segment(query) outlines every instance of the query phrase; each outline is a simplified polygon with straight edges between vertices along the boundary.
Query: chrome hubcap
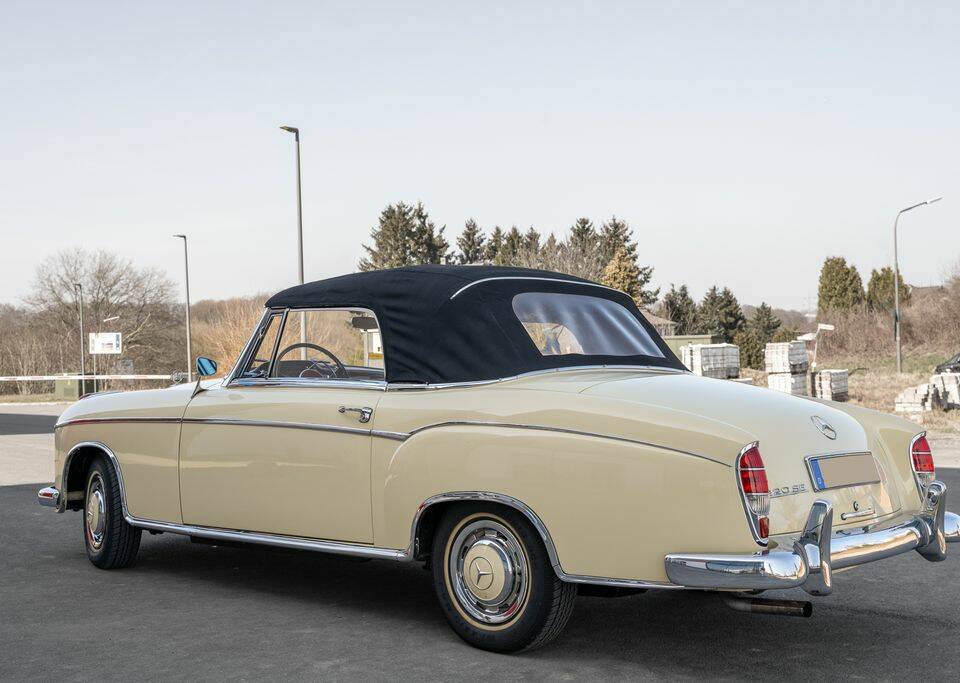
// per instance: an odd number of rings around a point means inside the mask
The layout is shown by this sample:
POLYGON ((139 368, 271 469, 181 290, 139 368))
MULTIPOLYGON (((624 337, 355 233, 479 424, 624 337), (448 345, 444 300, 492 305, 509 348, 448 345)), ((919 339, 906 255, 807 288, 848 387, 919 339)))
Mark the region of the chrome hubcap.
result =
POLYGON ((103 542, 106 520, 102 478, 98 473, 91 478, 86 495, 85 516, 85 529, 87 538, 90 545, 94 550, 99 550, 103 542))
POLYGON ((488 624, 498 624, 506 622, 516 614, 525 600, 528 577, 527 562, 521 544, 507 527, 493 520, 483 519, 468 524, 458 533, 451 546, 448 568, 455 597, 462 608, 473 618, 488 624))

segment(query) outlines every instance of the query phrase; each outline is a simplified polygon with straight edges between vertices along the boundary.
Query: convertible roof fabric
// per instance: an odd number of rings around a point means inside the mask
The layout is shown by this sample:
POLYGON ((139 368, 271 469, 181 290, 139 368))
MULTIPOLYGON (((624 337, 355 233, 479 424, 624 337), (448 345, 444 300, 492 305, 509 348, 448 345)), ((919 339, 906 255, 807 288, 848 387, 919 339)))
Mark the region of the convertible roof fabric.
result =
POLYGON ((351 274, 291 287, 274 295, 265 304, 270 308, 358 307, 374 311, 380 326, 388 383, 437 384, 493 380, 533 371, 585 365, 642 365, 684 369, 678 360, 626 294, 580 278, 554 272, 512 267, 424 265, 351 274), (664 356, 541 355, 513 310, 512 301, 515 294, 532 291, 588 295, 612 300, 626 307, 640 321, 664 356))

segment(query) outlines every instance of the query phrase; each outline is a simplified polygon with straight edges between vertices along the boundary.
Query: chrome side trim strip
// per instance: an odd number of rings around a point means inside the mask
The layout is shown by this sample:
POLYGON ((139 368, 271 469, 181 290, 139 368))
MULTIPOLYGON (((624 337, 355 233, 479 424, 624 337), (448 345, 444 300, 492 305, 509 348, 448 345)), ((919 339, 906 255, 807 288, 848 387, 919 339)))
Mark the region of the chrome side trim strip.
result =
POLYGON ((496 422, 476 421, 462 420, 464 421, 449 421, 437 423, 413 429, 407 434, 408 438, 425 431, 442 427, 455 426, 475 426, 509 428, 538 431, 542 431, 604 439, 645 446, 702 459, 727 467, 732 466, 716 458, 693 452, 642 440, 559 427, 496 422))
POLYGON ((264 533, 222 529, 209 527, 161 522, 127 517, 127 522, 136 527, 152 530, 216 540, 246 543, 335 554, 401 561, 407 561, 411 559, 404 550, 398 550, 340 542, 264 533))
POLYGON ((76 425, 106 423, 178 423, 182 420, 178 417, 136 417, 132 416, 128 417, 116 416, 118 417, 100 417, 80 418, 59 422, 55 424, 54 429, 59 429, 63 427, 76 425))
POLYGON ((620 290, 596 283, 545 277, 527 276, 500 276, 480 279, 469 283, 457 290, 449 299, 452 300, 468 289, 476 285, 493 281, 502 281, 506 280, 517 281, 542 281, 576 285, 596 287, 622 293, 620 290))
POLYGON ((386 382, 379 380, 338 380, 295 378, 275 378, 240 378, 232 381, 229 386, 236 387, 289 387, 312 388, 359 389, 382 391, 386 390, 386 382))
POLYGON ((534 376, 558 373, 589 370, 619 370, 653 372, 668 374, 692 374, 689 370, 663 366, 598 364, 594 365, 571 366, 530 371, 511 376, 486 380, 429 384, 397 382, 388 383, 385 387, 387 391, 435 390, 490 385, 534 376))
MULTIPOLYGON (((81 418, 56 424, 55 429, 72 425, 98 423, 155 423, 206 424, 298 429, 328 432, 354 434, 401 441, 405 440, 409 435, 403 433, 334 425, 276 421, 215 418, 172 418, 150 417, 107 417, 103 418, 81 418)), ((97 445, 98 442, 83 442, 87 445, 97 445)))
POLYGON ((333 425, 292 422, 261 420, 233 419, 221 418, 183 418, 182 423, 187 424, 201 424, 279 428, 308 430, 362 435, 367 436, 371 435, 371 430, 362 428, 333 425))
POLYGON ((411 436, 407 433, 382 430, 371 430, 370 433, 372 437, 388 439, 402 442, 411 436))

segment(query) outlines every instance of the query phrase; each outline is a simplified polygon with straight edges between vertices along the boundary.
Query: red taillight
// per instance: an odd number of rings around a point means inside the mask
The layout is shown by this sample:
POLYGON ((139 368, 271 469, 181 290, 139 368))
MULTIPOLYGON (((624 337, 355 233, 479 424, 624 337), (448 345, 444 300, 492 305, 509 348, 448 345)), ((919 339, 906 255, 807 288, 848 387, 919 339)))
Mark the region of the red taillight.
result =
POLYGON ((911 444, 911 455, 912 465, 917 485, 922 497, 928 485, 934 481, 935 477, 935 467, 931 449, 924 433, 914 438, 911 444))
POLYGON ((764 464, 757 442, 745 447, 739 454, 736 465, 738 476, 738 480, 753 535, 759 544, 766 545, 769 534, 769 510, 770 504, 769 487, 764 464))

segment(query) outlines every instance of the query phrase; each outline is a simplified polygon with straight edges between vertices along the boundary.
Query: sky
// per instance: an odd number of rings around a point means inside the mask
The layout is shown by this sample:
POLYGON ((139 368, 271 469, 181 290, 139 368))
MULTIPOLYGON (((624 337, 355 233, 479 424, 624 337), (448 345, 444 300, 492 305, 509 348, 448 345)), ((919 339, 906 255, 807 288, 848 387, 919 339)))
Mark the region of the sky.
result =
POLYGON ((173 232, 190 236, 191 300, 272 292, 297 282, 294 140, 277 126, 294 125, 302 130, 304 246, 308 281, 353 271, 381 210, 389 203, 421 201, 452 241, 471 216, 488 231, 498 224, 561 234, 579 217, 626 219, 635 232, 641 263, 653 265, 655 285, 687 284, 697 298, 713 284, 730 287, 742 303, 805 309, 815 307, 818 270, 825 256, 844 255, 868 279, 870 270, 893 263, 893 217, 905 206, 942 194, 944 201, 903 215, 899 259, 908 284, 937 284, 960 260, 960 2, 810 2, 238 2, 88 3, 3 0, 0 17, 0 302, 19 303, 29 293, 36 263, 63 248, 107 249, 182 282, 182 245, 173 232))

